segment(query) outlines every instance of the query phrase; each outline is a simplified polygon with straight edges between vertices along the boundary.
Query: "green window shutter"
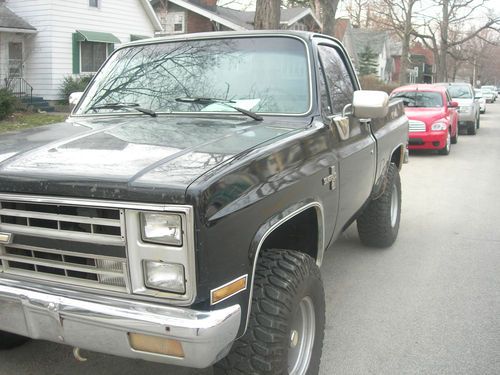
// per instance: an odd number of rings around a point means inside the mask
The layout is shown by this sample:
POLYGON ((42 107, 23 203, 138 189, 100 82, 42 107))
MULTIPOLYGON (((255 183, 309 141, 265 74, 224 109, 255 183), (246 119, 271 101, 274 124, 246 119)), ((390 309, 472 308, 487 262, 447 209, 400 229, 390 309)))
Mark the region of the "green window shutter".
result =
POLYGON ((114 44, 110 43, 107 44, 107 49, 108 55, 112 53, 114 50, 114 44))
POLYGON ((78 33, 73 33, 72 36, 72 60, 73 74, 79 74, 80 72, 80 42, 78 33))

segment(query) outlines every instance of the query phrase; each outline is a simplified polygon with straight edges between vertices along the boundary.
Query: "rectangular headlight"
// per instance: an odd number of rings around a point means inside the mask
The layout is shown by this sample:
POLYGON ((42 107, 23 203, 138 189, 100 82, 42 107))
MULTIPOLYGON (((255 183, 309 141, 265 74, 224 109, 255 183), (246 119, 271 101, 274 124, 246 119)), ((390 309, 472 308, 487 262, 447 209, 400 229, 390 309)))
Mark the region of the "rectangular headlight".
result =
POLYGON ((145 285, 149 288, 158 289, 181 294, 184 294, 186 290, 185 285, 184 265, 156 261, 144 260, 144 271, 145 285))
POLYGON ((180 246, 182 245, 182 223, 181 216, 175 214, 157 213, 141 212, 142 239, 147 242, 151 242, 156 243, 180 246))

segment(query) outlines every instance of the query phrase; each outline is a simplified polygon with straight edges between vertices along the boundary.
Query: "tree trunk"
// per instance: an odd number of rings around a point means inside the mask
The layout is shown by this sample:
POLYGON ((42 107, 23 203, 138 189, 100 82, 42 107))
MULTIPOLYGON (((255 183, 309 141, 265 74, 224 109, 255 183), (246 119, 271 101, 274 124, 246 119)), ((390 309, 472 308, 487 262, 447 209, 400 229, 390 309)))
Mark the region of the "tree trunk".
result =
POLYGON ((399 82, 401 86, 408 82, 407 77, 407 72, 409 65, 410 61, 410 47, 411 37, 413 29, 412 21, 413 15, 413 8, 416 1, 414 0, 410 0, 407 4, 405 18, 403 37, 402 44, 402 50, 401 61, 399 82))
POLYGON ((256 9, 254 21, 254 27, 256 30, 263 29, 273 29, 278 30, 280 27, 280 0, 257 0, 256 5, 256 9))
POLYGON ((340 0, 321 0, 322 7, 323 11, 323 33, 327 35, 334 36, 335 32, 334 28, 335 24, 335 17, 339 1, 340 0))
POLYGON ((442 0, 442 15, 443 17, 441 22, 440 35, 439 60, 437 72, 437 77, 438 81, 444 82, 448 81, 447 62, 447 55, 449 47, 449 17, 450 19, 449 10, 449 0, 442 0))
POLYGON ((409 37, 405 37, 402 44, 402 48, 401 61, 400 67, 399 82, 400 85, 405 85, 408 81, 407 73, 409 66, 410 50, 409 52, 410 39, 409 37))

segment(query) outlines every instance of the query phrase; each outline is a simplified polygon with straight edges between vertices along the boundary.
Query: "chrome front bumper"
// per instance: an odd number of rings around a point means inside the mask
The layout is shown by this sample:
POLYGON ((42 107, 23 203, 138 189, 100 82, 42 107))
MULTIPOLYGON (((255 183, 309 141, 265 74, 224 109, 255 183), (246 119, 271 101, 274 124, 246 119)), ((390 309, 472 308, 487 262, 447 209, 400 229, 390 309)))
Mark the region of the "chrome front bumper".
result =
POLYGON ((226 355, 237 335, 241 318, 241 310, 239 304, 224 309, 207 312, 114 298, 95 297, 91 300, 78 298, 78 293, 69 293, 60 289, 37 285, 27 287, 23 282, 0 278, 0 330, 38 339, 53 341, 89 350, 131 358, 136 358, 162 363, 201 368, 207 367, 226 355), (183 358, 136 351, 130 347, 128 333, 137 333, 162 337, 181 341, 184 352, 183 358))

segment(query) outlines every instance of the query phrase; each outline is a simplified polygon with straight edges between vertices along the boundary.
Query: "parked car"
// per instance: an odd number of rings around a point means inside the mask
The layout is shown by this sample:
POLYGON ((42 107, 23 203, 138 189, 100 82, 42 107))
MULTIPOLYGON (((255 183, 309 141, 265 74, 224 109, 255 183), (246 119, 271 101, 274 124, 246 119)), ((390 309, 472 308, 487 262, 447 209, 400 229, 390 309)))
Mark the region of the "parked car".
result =
POLYGON ((483 97, 487 103, 492 103, 496 100, 495 99, 496 92, 495 92, 488 88, 481 88, 481 92, 483 97))
POLYGON ((481 90, 479 89, 474 89, 475 95, 475 99, 478 101, 480 109, 480 113, 483 114, 486 112, 486 100, 481 90))
POLYGON ((490 85, 483 85, 485 86, 481 86, 481 90, 490 90, 492 92, 493 96, 493 102, 496 101, 496 100, 498 96, 498 91, 496 86, 490 85))
POLYGON ((475 96, 473 87, 467 83, 436 83, 435 86, 439 86, 446 87, 452 99, 458 103, 458 122, 459 130, 466 130, 468 135, 475 135, 480 126, 480 112, 479 103, 474 98, 475 96))
POLYGON ((409 149, 431 149, 438 150, 441 155, 449 155, 451 148, 451 144, 457 143, 458 139, 458 117, 456 109, 458 107, 458 103, 451 100, 446 88, 423 84, 421 85, 411 85, 399 87, 392 92, 391 98, 402 99, 405 108, 405 112, 409 119, 409 149))
POLYGON ((142 41, 118 47, 94 77, 66 122, 0 137, 0 350, 19 345, 28 337, 64 343, 79 348, 128 357, 203 369, 215 363, 217 373, 268 374, 318 374, 325 327, 325 297, 320 270, 325 249, 356 219, 361 242, 372 247, 388 247, 396 241, 401 217, 401 186, 399 174, 406 155, 408 124, 401 101, 391 101, 385 92, 362 90, 345 48, 333 38, 315 33, 281 31, 190 34, 142 41))

